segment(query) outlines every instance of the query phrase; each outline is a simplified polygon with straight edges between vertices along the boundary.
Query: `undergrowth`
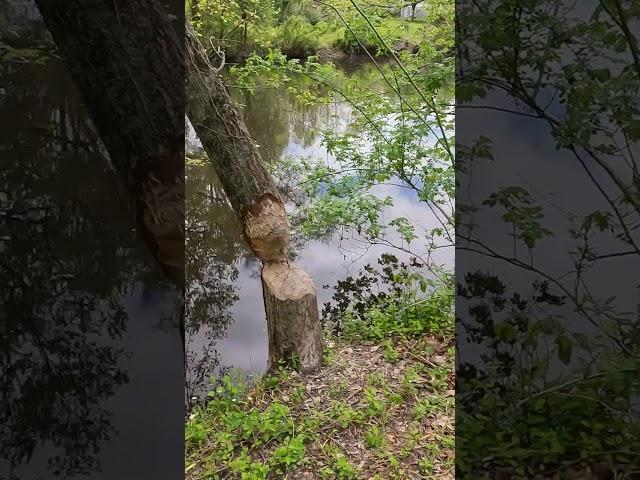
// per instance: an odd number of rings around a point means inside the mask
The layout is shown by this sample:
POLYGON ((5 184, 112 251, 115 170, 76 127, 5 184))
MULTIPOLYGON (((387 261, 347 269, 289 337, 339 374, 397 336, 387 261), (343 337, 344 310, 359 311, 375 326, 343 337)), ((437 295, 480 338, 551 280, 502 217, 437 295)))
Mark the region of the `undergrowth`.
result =
POLYGON ((328 337, 323 369, 315 374, 301 374, 285 364, 249 388, 240 376, 227 375, 218 381, 206 404, 195 409, 186 425, 186 479, 360 479, 453 478, 453 389, 454 379, 452 332, 453 324, 451 288, 443 281, 431 281, 416 273, 416 263, 407 265, 388 255, 380 259, 380 270, 367 266, 357 278, 346 279, 335 287, 334 304, 325 305, 323 313, 328 337))
POLYGON ((451 276, 444 276, 438 279, 427 278, 420 270, 423 266, 416 258, 412 259, 409 263, 399 262, 398 258, 389 254, 383 254, 378 261, 379 269, 367 264, 356 277, 350 277, 338 282, 334 288, 333 301, 325 304, 321 315, 326 328, 331 335, 342 336, 350 340, 382 340, 388 337, 416 337, 428 334, 452 335, 454 327, 453 316, 453 280, 451 276))

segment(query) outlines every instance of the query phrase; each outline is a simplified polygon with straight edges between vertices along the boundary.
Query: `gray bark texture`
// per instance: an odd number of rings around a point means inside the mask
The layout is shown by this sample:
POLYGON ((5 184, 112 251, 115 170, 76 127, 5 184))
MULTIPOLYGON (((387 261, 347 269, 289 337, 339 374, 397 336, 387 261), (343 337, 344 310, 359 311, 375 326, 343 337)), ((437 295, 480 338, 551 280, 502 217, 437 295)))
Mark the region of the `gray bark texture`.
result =
POLYGON ((109 154, 112 163, 121 176, 136 202, 139 231, 165 274, 178 286, 184 286, 184 98, 175 90, 183 86, 184 72, 183 44, 166 12, 153 0, 36 0, 43 19, 74 79, 93 122, 109 154))
POLYGON ((186 23, 186 80, 187 114, 220 180, 232 206, 242 222, 244 235, 251 249, 262 262, 262 283, 269 338, 269 368, 275 367, 278 361, 297 356, 303 371, 314 370, 321 366, 323 346, 321 325, 319 319, 315 287, 311 278, 302 270, 291 263, 288 258, 290 228, 286 211, 276 186, 261 158, 260 154, 216 69, 211 64, 192 27, 186 23))
MULTIPOLYGON (((109 154, 113 166, 119 173, 136 204, 136 219, 138 231, 163 273, 184 293, 185 273, 184 99, 181 88, 184 78, 183 35, 171 24, 167 12, 154 0, 36 0, 40 13, 63 59, 66 63, 94 124, 109 154)), ((183 302, 180 317, 180 331, 184 353, 185 333, 185 311, 183 302)))

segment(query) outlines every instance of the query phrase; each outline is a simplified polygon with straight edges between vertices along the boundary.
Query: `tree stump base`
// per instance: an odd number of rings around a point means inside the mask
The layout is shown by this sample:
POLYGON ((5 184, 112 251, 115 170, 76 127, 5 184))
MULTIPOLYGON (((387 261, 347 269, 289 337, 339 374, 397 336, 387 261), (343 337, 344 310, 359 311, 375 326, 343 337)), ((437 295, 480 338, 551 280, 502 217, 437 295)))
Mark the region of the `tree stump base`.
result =
POLYGON ((300 369, 305 372, 317 370, 321 366, 323 351, 322 330, 319 318, 316 293, 312 278, 305 272, 290 262, 265 262, 262 271, 262 279, 265 310, 268 321, 269 351, 269 369, 276 368, 278 359, 297 357, 300 363, 300 369))

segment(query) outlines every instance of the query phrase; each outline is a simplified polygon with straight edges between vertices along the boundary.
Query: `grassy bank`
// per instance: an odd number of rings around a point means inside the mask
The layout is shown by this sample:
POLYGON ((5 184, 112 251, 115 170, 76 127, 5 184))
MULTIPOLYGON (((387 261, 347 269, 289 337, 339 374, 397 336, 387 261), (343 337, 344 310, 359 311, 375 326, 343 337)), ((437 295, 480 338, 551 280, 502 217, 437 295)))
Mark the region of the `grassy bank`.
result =
POLYGON ((207 405, 194 411, 186 426, 186 474, 188 479, 238 479, 242 480, 283 479, 353 480, 358 479, 389 480, 453 478, 454 410, 453 283, 446 275, 440 281, 428 280, 415 269, 416 263, 402 264, 394 255, 382 255, 378 268, 368 265, 356 276, 341 281, 334 287, 333 302, 325 305, 322 313, 328 337, 323 368, 314 374, 302 374, 284 366, 246 390, 230 377, 224 378, 213 392, 207 405))
POLYGON ((265 377, 256 385, 246 390, 227 377, 211 396, 208 405, 195 411, 186 427, 186 479, 332 479, 453 479, 454 427, 454 385, 453 348, 450 340, 441 336, 424 336, 416 339, 389 339, 379 342, 329 340, 324 367, 316 374, 302 374, 284 367, 276 374, 265 377))
MULTIPOLYGON (((420 20, 409 21, 398 18, 387 18, 379 26, 378 31, 383 38, 391 38, 397 36, 417 46, 424 37, 424 31, 426 24, 420 20)), ((338 48, 340 39, 344 38, 346 30, 344 26, 337 24, 330 24, 318 37, 317 48, 338 48)))
MULTIPOLYGON (((370 28, 354 28, 348 29, 340 23, 322 23, 312 26, 301 19, 291 19, 292 26, 284 25, 282 33, 275 42, 275 46, 291 57, 303 57, 320 53, 324 51, 330 51, 336 54, 355 55, 368 55, 362 48, 363 45, 371 54, 385 49, 375 34, 370 28)), ((376 30, 391 48, 397 51, 417 49, 420 43, 426 36, 425 23, 418 21, 409 21, 396 18, 386 18, 376 26, 376 30)))
MULTIPOLYGON (((246 42, 230 41, 220 41, 228 59, 239 61, 254 53, 261 55, 273 48, 280 50, 290 58, 304 58, 328 52, 335 56, 346 55, 367 56, 360 43, 372 54, 383 48, 371 28, 347 29, 342 23, 322 21, 313 25, 301 16, 293 16, 284 23, 269 29, 254 28, 249 30, 246 42), (357 34, 357 39, 350 33, 357 34)), ((426 23, 419 21, 410 21, 397 18, 385 18, 375 28, 393 50, 416 49, 426 37, 426 23)))

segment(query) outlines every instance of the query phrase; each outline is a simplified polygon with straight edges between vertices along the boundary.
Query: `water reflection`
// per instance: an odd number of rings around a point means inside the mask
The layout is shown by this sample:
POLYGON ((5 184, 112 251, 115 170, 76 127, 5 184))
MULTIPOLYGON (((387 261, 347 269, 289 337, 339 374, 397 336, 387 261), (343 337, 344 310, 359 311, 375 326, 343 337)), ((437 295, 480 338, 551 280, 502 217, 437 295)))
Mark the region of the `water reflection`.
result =
POLYGON ((460 25, 458 74, 457 137, 460 164, 458 180, 457 278, 456 316, 458 325, 457 386, 457 473, 460 478, 498 477, 539 478, 636 478, 638 471, 639 407, 638 402, 638 248, 638 213, 627 192, 636 192, 638 138, 631 134, 631 117, 618 114, 621 105, 637 105, 638 70, 633 68, 634 44, 615 41, 635 25, 620 9, 614 15, 605 2, 542 2, 506 2, 488 10, 470 1, 456 11, 460 25), (605 77, 592 81, 593 72, 605 72, 605 77), (629 83, 621 89, 621 77, 629 83))
POLYGON ((12 2, 5 11, 2 24, 3 60, 0 72, 0 323, 0 479, 71 478, 140 478, 169 470, 168 459, 151 462, 161 445, 181 451, 181 425, 160 424, 159 410, 179 407, 167 386, 181 381, 179 337, 177 331, 178 294, 164 283, 135 231, 135 213, 112 168, 65 68, 59 60, 32 2, 12 2), (139 427, 156 436, 148 441, 148 448, 131 448, 141 435, 139 427), (159 352, 167 364, 153 364, 159 352), (164 384, 153 377, 161 370, 164 384))
MULTIPOLYGON (((209 324, 214 327, 192 332, 190 351, 193 356, 212 345, 216 353, 216 361, 212 373, 219 373, 221 366, 241 369, 247 376, 264 373, 267 360, 266 324, 259 274, 259 265, 248 251, 242 238, 238 223, 219 186, 211 167, 205 164, 187 169, 187 217, 191 223, 190 209, 198 210, 193 214, 199 229, 207 238, 209 253, 205 256, 201 247, 187 243, 187 255, 195 264, 193 271, 208 272, 209 279, 221 286, 220 296, 228 300, 222 308, 207 312, 191 310, 190 324, 209 324)), ((330 162, 335 161, 321 144, 321 131, 328 128, 342 131, 354 120, 350 106, 338 99, 327 105, 303 105, 288 91, 258 88, 254 97, 245 97, 234 91, 237 100, 242 106, 245 121, 265 160, 272 164, 281 158, 306 156, 330 162)), ((325 238, 305 239, 294 234, 292 253, 300 265, 312 276, 318 289, 319 306, 331 299, 331 290, 321 288, 358 271, 368 263, 375 264, 380 255, 390 249, 386 245, 371 245, 355 232, 345 230, 334 233, 325 238)), ((374 190, 376 195, 395 197, 394 206, 384 215, 389 217, 404 216, 412 219, 418 229, 434 228, 438 223, 411 190, 391 185, 379 185, 374 190)), ((190 387, 192 392, 205 393, 209 385, 208 374, 192 381, 199 385, 190 387)), ((188 126, 187 149, 196 152, 201 148, 192 129, 188 126)), ((442 249, 435 260, 452 266, 454 252, 442 249)), ((298 179, 288 177, 286 170, 278 169, 278 178, 286 189, 287 182, 294 185, 298 179)), ((198 279, 192 291, 195 296, 204 294, 198 279)), ((395 232, 387 232, 388 239, 400 243, 395 232)), ((353 73, 368 76, 368 70, 364 68, 353 73)), ((406 260, 409 256, 399 252, 399 259, 406 260)), ((187 235, 196 235, 195 230, 188 228, 187 235)), ((285 190, 285 198, 292 199, 285 190)), ((299 202, 305 199, 292 198, 299 202)), ((217 305, 223 303, 219 297, 217 305)))
MULTIPOLYGON (((347 104, 336 100, 329 107, 304 104, 298 101, 294 94, 283 89, 263 88, 258 87, 258 92, 252 96, 247 93, 242 94, 237 90, 233 92, 235 101, 243 107, 243 118, 254 140, 259 146, 263 159, 267 162, 272 163, 286 154, 295 153, 297 149, 305 150, 317 145, 319 130, 326 128, 345 128, 351 119, 351 109, 347 104)), ((298 86, 309 84, 308 80, 299 77, 296 81, 298 86)))
POLYGON ((186 274, 186 310, 187 376, 186 393, 189 403, 193 397, 206 391, 211 373, 219 367, 217 352, 213 347, 215 341, 224 335, 232 319, 229 309, 238 300, 236 283, 239 273, 236 261, 247 253, 248 247, 242 242, 240 226, 236 216, 223 193, 217 180, 211 169, 196 165, 187 165, 186 172, 186 274))

